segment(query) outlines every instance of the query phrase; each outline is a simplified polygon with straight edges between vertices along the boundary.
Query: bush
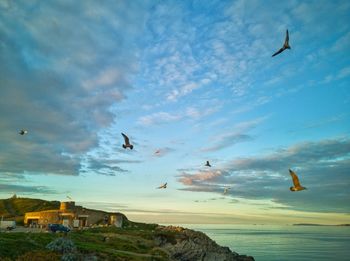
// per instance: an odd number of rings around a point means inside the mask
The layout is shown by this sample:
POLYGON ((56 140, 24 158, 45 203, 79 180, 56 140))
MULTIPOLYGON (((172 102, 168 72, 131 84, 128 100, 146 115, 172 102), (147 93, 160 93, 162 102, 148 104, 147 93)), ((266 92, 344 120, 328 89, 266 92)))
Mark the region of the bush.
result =
POLYGON ((77 261, 78 259, 77 255, 74 253, 67 253, 63 255, 61 259, 63 261, 77 261))
POLYGON ((72 253, 76 251, 76 248, 72 240, 69 239, 64 237, 60 237, 62 238, 58 238, 51 242, 46 246, 46 248, 52 251, 59 252, 57 253, 65 254, 72 253))

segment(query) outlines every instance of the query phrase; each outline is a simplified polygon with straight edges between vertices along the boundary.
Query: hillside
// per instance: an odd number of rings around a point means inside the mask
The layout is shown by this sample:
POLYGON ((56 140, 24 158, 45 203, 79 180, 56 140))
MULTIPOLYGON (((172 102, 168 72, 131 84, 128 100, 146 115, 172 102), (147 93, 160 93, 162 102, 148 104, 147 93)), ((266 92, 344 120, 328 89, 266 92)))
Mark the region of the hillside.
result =
POLYGON ((53 209, 58 209, 60 205, 60 201, 47 201, 39 199, 13 197, 6 199, 0 199, 0 218, 2 215, 5 219, 8 218, 15 218, 17 222, 21 223, 23 222, 24 214, 27 212, 39 211, 53 209))
POLYGON ((31 260, 53 261, 66 260, 93 260, 148 261, 198 261, 254 261, 254 258, 232 252, 228 247, 221 247, 203 233, 187 229, 176 227, 169 227, 159 226, 155 224, 148 224, 129 222, 124 228, 117 228, 112 226, 73 231, 67 234, 66 236, 53 233, 24 233, 18 232, 0 233, 0 260, 9 261, 14 260, 18 261, 31 260), (55 249, 50 248, 50 245, 56 245, 55 249))
MULTIPOLYGON (((162 261, 168 260, 177 261, 194 260, 209 261, 253 261, 254 258, 233 252, 229 248, 220 246, 203 233, 179 227, 168 227, 151 224, 137 223, 130 221, 126 218, 122 229, 113 226, 90 228, 70 231, 66 236, 45 231, 37 233, 16 232, 17 228, 10 232, 0 231, 0 260, 8 261, 13 260, 20 261, 29 260, 108 260, 139 261, 143 260, 162 261), (56 248, 49 247, 56 246, 56 248)), ((23 218, 25 212, 59 208, 59 201, 47 201, 38 199, 20 198, 0 199, 0 215, 11 217, 23 218)))

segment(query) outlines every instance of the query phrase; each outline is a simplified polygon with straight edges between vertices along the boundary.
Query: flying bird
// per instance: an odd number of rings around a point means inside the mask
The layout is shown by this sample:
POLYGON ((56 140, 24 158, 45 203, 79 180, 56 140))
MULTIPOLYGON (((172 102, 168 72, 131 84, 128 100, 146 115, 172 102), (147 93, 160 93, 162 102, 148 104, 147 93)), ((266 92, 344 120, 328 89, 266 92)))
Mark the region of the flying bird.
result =
POLYGON ((72 198, 71 197, 67 195, 66 197, 70 200, 72 200, 72 198))
POLYGON ((286 36, 285 41, 282 48, 277 51, 277 52, 272 55, 272 57, 273 57, 281 53, 285 50, 287 49, 291 49, 291 47, 289 45, 289 34, 287 29, 286 32, 286 36))
POLYGON ((28 131, 26 130, 22 130, 24 129, 20 130, 19 134, 22 135, 24 135, 28 133, 28 131))
POLYGON ((156 188, 159 189, 166 189, 167 187, 167 183, 164 183, 164 184, 156 188))
POLYGON ((121 133, 124 138, 125 145, 124 143, 122 146, 124 149, 129 148, 132 150, 133 148, 133 146, 134 145, 130 144, 129 138, 123 133, 121 133))
POLYGON ((210 167, 212 166, 210 164, 209 161, 206 161, 206 162, 205 166, 210 167))
POLYGON ((299 191, 307 189, 306 187, 301 186, 297 175, 290 169, 289 168, 289 172, 291 176, 293 181, 294 187, 290 187, 290 190, 294 192, 295 191, 299 191))
POLYGON ((224 188, 224 193, 222 194, 226 195, 229 189, 231 189, 231 187, 228 187, 224 188))
POLYGON ((160 155, 161 152, 159 148, 158 150, 156 150, 154 154, 156 155, 160 155))

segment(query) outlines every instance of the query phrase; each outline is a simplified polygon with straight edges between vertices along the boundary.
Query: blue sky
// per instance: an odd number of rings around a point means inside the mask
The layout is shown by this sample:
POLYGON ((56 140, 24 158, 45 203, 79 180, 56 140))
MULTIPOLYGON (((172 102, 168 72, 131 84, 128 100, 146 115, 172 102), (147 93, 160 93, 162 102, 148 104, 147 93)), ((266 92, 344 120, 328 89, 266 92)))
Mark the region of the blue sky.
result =
POLYGON ((134 220, 165 223, 288 223, 298 222, 344 223, 349 221, 350 149, 350 95, 349 91, 350 69, 350 3, 345 1, 209 1, 106 1, 102 4, 92 1, 62 1, 58 3, 37 1, 0 1, 0 8, 0 119, 0 197, 4 198, 16 193, 21 196, 66 200, 67 194, 81 205, 112 211, 122 211, 134 220), (289 167, 296 171, 302 183, 308 190, 295 193, 290 192, 291 180, 288 171, 289 167), (286 28, 290 35, 290 49, 275 57, 270 56, 283 45, 286 28), (135 147, 132 151, 123 149, 121 132, 126 133, 135 147), (168 190, 158 190, 154 188, 168 181, 168 190), (28 129, 28 135, 18 136, 19 129, 28 129), (223 195, 223 187, 233 187, 227 195, 223 195), (212 168, 205 168, 206 159, 211 162, 212 168))

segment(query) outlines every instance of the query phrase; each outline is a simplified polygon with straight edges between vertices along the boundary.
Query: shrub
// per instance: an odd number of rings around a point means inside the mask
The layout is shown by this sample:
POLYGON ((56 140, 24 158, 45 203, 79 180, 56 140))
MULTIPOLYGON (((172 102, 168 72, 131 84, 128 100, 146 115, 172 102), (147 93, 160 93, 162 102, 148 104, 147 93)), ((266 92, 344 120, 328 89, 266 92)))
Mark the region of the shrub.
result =
POLYGON ((76 248, 72 240, 69 239, 64 237, 60 237, 62 238, 58 238, 51 242, 46 246, 46 248, 52 251, 59 252, 57 253, 65 254, 72 253, 76 251, 76 248))
POLYGON ((61 261, 77 261, 78 259, 77 255, 74 253, 67 253, 63 255, 61 259, 61 261))

